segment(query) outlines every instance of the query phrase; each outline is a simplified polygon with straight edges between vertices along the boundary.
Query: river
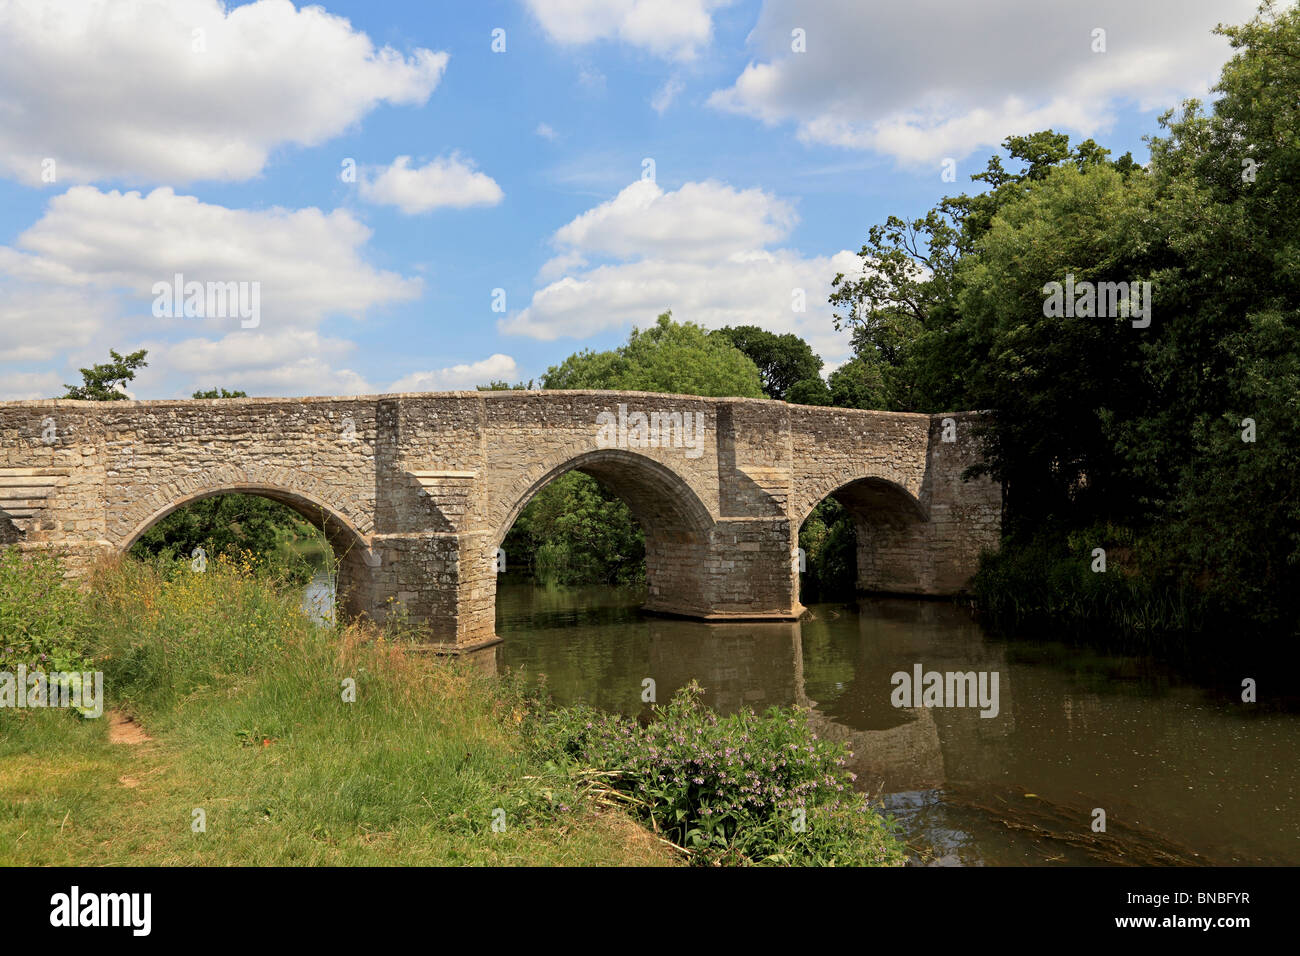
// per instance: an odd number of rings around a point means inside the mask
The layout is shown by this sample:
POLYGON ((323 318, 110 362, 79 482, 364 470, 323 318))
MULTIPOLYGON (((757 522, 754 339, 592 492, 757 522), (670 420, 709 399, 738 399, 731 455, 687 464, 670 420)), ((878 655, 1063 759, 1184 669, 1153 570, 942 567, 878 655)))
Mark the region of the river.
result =
MULTIPOLYGON (((1051 641, 1006 641, 989 635, 957 604, 909 599, 863 599, 853 604, 817 604, 797 623, 711 624, 642 614, 637 592, 604 588, 547 588, 505 578, 498 587, 496 666, 544 676, 557 704, 583 702, 629 715, 644 712, 644 679, 651 678, 660 703, 693 678, 704 687, 706 703, 722 711, 795 704, 810 707, 819 735, 847 743, 859 785, 898 819, 915 865, 1300 864, 1300 714, 1241 702, 1236 677, 1194 680, 1153 659, 1087 650, 1051 641), (911 674, 918 665, 925 671, 997 674, 997 716, 982 717, 980 707, 894 707, 894 673, 911 674), (1094 829, 1104 810, 1105 832, 1094 829)), ((304 601, 333 607, 328 578, 318 575, 304 601)))
POLYGON ((797 704, 811 707, 821 735, 849 743, 859 787, 879 798, 901 823, 915 863, 933 865, 1300 864, 1300 715, 1243 704, 1236 689, 1187 679, 1152 659, 1094 652, 1054 642, 1003 641, 986 634, 965 609, 952 603, 902 599, 864 599, 854 604, 817 604, 799 623, 714 624, 642 615, 636 593, 598 588, 552 589, 503 581, 498 591, 498 665, 546 675, 549 691, 559 704, 581 701, 630 715, 643 711, 643 679, 652 678, 659 702, 693 678, 705 688, 707 702, 720 710, 797 704), (892 674, 912 672, 918 663, 925 670, 998 673, 999 711, 984 718, 977 707, 894 707, 892 674), (1105 832, 1094 832, 1097 809, 1105 812, 1105 832))

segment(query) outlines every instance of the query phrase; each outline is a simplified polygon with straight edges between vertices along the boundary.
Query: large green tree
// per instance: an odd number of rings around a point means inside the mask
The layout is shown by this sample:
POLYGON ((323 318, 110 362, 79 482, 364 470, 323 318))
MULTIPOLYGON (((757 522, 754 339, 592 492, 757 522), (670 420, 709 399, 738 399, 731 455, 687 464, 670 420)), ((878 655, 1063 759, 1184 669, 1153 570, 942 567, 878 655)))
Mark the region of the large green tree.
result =
POLYGON ((729 340, 733 346, 751 359, 758 368, 763 391, 770 399, 787 400, 787 393, 793 386, 813 380, 819 381, 823 361, 804 340, 791 333, 776 334, 752 325, 722 328, 715 333, 729 340))
POLYGON ((667 311, 659 316, 655 324, 645 329, 633 329, 626 344, 605 352, 585 350, 548 369, 542 379, 543 389, 604 389, 660 392, 710 396, 765 397, 760 374, 754 362, 734 346, 726 336, 710 332, 692 322, 676 323, 667 311))
POLYGON ((1152 140, 1152 176, 1158 192, 1157 217, 1174 251, 1162 275, 1158 315, 1172 319, 1145 352, 1152 389, 1158 397, 1152 415, 1123 432, 1121 446, 1134 468, 1156 488, 1161 541, 1183 576, 1196 575, 1225 620, 1254 620, 1294 634, 1300 631, 1300 307, 1300 7, 1266 3, 1248 24, 1219 28, 1236 52, 1221 73, 1212 112, 1193 100, 1162 118, 1165 135, 1152 140))
MULTIPOLYGON (((892 217, 869 231, 860 275, 835 277, 835 321, 854 330, 856 357, 831 377, 832 399, 845 404, 872 402, 903 410, 992 409, 984 467, 1007 484, 1006 556, 1037 548, 1050 560, 1024 562, 1002 582, 1029 603, 1025 578, 1057 558, 1076 569, 1084 549, 1122 539, 1137 556, 1117 580, 1151 606, 1194 606, 1199 614, 1283 629, 1300 627, 1300 283, 1300 10, 1264 3, 1251 23, 1219 29, 1237 51, 1220 76, 1212 111, 1192 100, 1161 118, 1164 134, 1150 139, 1151 163, 1142 168, 1127 155, 1115 160, 1091 139, 1075 146, 1052 130, 1006 140, 1007 161, 995 156, 975 178, 984 191, 945 199, 927 215, 907 221, 892 217), (1065 316, 1048 301, 1053 284, 1150 283, 1149 317, 1099 309, 1065 316)), ((1112 619, 1129 628, 1143 616, 1122 611, 1112 619)))

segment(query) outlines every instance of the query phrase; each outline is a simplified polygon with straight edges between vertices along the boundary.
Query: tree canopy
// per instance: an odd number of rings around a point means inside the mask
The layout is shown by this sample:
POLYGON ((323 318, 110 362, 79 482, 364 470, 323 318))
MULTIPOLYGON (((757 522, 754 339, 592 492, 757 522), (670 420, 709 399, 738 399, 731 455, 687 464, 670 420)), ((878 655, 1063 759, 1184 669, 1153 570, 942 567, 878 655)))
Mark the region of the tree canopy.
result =
POLYGON ((788 391, 797 384, 815 380, 820 383, 820 373, 823 363, 804 340, 791 333, 777 334, 751 325, 723 328, 714 333, 728 339, 734 347, 749 357, 759 369, 761 386, 767 397, 778 400, 786 400, 788 391))
POLYGON ((1138 555, 1134 579, 1168 594, 1194 593, 1206 613, 1295 629, 1300 621, 1300 282, 1300 9, 1264 3, 1249 24, 1218 28, 1236 50, 1217 83, 1212 110, 1192 99, 1161 117, 1146 168, 1086 140, 1074 146, 1053 130, 1011 137, 974 179, 984 191, 944 199, 925 215, 908 221, 893 217, 869 229, 860 275, 834 277, 835 322, 854 332, 855 358, 830 376, 832 401, 905 410, 991 409, 993 420, 985 433, 986 469, 1006 484, 1008 553, 1048 534, 1063 555, 1082 540, 1128 535, 1138 555), (1142 322, 1123 309, 1054 310, 1049 289, 1078 283, 1150 284, 1149 313, 1142 322))
POLYGON ((128 399, 125 389, 126 384, 134 379, 136 369, 148 366, 145 360, 147 350, 142 349, 124 356, 110 349, 111 362, 98 364, 80 370, 84 382, 80 385, 65 385, 67 391, 63 398, 84 400, 111 401, 128 399))
POLYGON ((656 324, 645 329, 633 329, 626 344, 615 349, 601 352, 584 350, 549 368, 542 379, 542 387, 548 389, 609 389, 688 394, 707 396, 765 397, 758 368, 750 358, 734 346, 728 337, 710 332, 692 322, 678 323, 671 320, 671 311, 658 316, 656 324))

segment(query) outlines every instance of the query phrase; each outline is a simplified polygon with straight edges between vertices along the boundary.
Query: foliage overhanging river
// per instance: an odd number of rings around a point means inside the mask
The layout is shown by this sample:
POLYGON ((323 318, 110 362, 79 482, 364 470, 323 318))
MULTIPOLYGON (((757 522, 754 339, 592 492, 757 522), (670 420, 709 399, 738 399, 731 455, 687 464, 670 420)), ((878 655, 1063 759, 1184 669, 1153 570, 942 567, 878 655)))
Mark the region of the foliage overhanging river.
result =
POLYGON ((642 615, 637 592, 600 587, 548 588, 503 577, 498 590, 498 634, 494 665, 546 676, 547 690, 559 704, 582 702, 629 714, 643 713, 643 679, 653 678, 661 702, 693 678, 705 688, 705 700, 720 711, 794 704, 812 707, 819 735, 847 742, 860 788, 877 797, 899 821, 915 862, 941 865, 1180 864, 1294 865, 1300 862, 1300 714, 1249 707, 1219 687, 1193 681, 1152 660, 1045 642, 1004 641, 988 635, 962 607, 943 602, 865 598, 855 604, 814 604, 799 623, 713 624, 642 615), (927 671, 998 672, 999 712, 995 718, 981 718, 979 707, 893 707, 891 675, 920 665, 927 671), (1092 830, 1097 808, 1105 810, 1105 833, 1092 830))

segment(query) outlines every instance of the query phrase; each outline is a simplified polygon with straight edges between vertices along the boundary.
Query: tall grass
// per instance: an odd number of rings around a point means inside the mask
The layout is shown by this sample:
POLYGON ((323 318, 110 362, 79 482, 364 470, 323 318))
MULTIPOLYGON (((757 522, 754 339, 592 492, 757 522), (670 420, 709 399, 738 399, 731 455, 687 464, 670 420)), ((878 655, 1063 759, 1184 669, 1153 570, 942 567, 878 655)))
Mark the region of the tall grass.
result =
MULTIPOLYGON (((586 713, 552 709, 531 689, 470 666, 412 651, 413 634, 399 625, 317 624, 302 610, 297 588, 255 560, 220 556, 198 574, 188 562, 109 561, 95 570, 84 593, 63 583, 57 563, 10 554, 0 560, 0 622, 28 656, 52 642, 103 672, 108 709, 133 717, 154 739, 135 748, 108 743, 107 720, 87 720, 65 711, 0 709, 0 864, 100 863, 181 864, 675 863, 682 854, 632 822, 623 793, 600 775, 612 759, 640 767, 645 753, 608 754, 600 766, 557 756, 561 735, 586 713), (206 828, 192 828, 201 809, 206 828)), ((888 854, 854 854, 876 817, 861 817, 848 832, 833 812, 809 808, 814 838, 769 839, 776 816, 756 813, 740 835, 727 834, 733 853, 695 856, 724 862, 889 862, 888 854)), ((655 827, 673 798, 666 793, 635 795, 655 827)), ((754 732, 770 743, 802 732, 751 716, 754 732)), ((693 707, 688 717, 704 726, 732 726, 693 707)), ((681 729, 671 720, 642 741, 681 729)), ((784 756, 765 749, 773 768, 784 756)))
MULTIPOLYGON (((534 706, 521 690, 469 667, 408 652, 404 635, 356 626, 319 627, 300 610, 298 596, 249 564, 216 559, 199 575, 184 564, 125 561, 98 567, 83 600, 78 645, 104 673, 109 706, 136 718, 154 740, 136 749, 108 745, 106 723, 55 711, 0 710, 0 863, 108 862, 245 864, 392 863, 668 863, 673 858, 653 841, 631 842, 584 798, 583 784, 549 770, 528 751, 520 728, 534 706), (205 811, 206 832, 192 831, 194 810, 205 811)), ((23 616, 22 608, 8 607, 6 621, 23 616)))

